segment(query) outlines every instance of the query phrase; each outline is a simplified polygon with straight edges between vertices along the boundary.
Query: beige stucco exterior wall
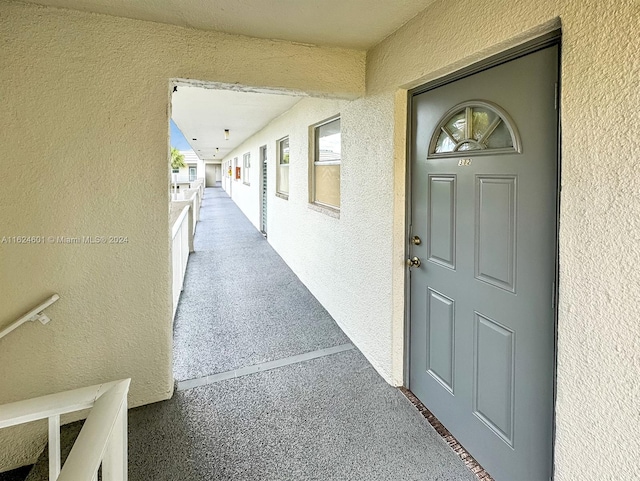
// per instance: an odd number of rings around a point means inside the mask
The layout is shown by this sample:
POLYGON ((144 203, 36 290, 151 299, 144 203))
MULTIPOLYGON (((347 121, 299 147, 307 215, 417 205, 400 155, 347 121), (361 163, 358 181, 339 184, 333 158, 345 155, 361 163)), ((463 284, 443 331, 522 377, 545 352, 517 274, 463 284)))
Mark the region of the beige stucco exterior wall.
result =
POLYGON ((640 3, 636 0, 597 2, 538 0, 518 3, 502 0, 438 1, 367 54, 367 93, 395 98, 395 108, 388 102, 383 114, 389 122, 396 118, 395 144, 383 136, 382 150, 395 153, 394 329, 394 376, 399 380, 402 374, 404 205, 405 127, 403 88, 416 86, 534 37, 561 22, 563 32, 561 73, 562 169, 562 198, 560 222, 560 286, 558 331, 557 430, 555 456, 556 480, 621 480, 640 479, 637 455, 640 450, 640 381, 640 302, 636 291, 640 281, 640 138, 637 133, 640 120, 638 80, 640 76, 640 3))
MULTIPOLYGON (((168 184, 169 78, 195 79, 260 86, 351 98, 362 94, 364 87, 364 52, 323 48, 204 32, 145 22, 2 1, 0 5, 0 67, 1 99, 0 138, 5 166, 0 192, 1 236, 126 236, 129 243, 118 245, 26 245, 0 244, 0 323, 3 327, 55 291, 62 299, 47 311, 53 321, 45 326, 30 323, 0 341, 0 404, 124 377, 132 377, 130 404, 134 406, 167 398, 172 392, 168 184)), ((44 426, 0 431, 0 471, 31 462, 38 447, 42 447, 44 426)))
MULTIPOLYGON (((0 343, 0 403, 124 376, 133 376, 132 405, 165 398, 171 390, 167 187, 168 79, 176 77, 295 90, 352 98, 363 92, 363 53, 273 42, 5 2, 0 5, 2 125, 0 135, 6 159, 19 158, 22 169, 6 169, 0 200, 3 211, 1 235, 128 235, 126 246, 0 246, 0 326, 54 290, 64 297, 48 312, 54 320, 48 326, 28 325, 0 343)), ((338 275, 321 265, 316 276, 292 259, 287 260, 387 380, 401 384, 403 359, 404 226, 406 90, 562 25, 562 187, 556 471, 557 480, 640 479, 636 458, 640 425, 640 320, 636 290, 640 282, 640 187, 639 88, 640 69, 639 4, 636 0, 610 2, 473 0, 438 1, 367 54, 366 97, 329 108, 310 103, 313 115, 297 114, 303 130, 327 110, 342 112, 346 159, 343 168, 343 210, 339 222, 306 208, 306 165, 291 174, 291 200, 270 198, 270 210, 281 201, 282 218, 270 226, 270 240, 283 251, 295 248, 277 236, 289 214, 307 216, 311 231, 337 243, 336 254, 343 262, 338 275), (334 275, 346 292, 330 298, 324 280, 334 275), (361 298, 362 289, 375 290, 377 299, 361 298)), ((0 433, 0 469, 28 462, 23 446, 36 438, 0 433)), ((270 145, 269 158, 275 159, 272 134, 255 143, 270 145)), ((259 173, 257 151, 252 151, 252 177, 259 173)))

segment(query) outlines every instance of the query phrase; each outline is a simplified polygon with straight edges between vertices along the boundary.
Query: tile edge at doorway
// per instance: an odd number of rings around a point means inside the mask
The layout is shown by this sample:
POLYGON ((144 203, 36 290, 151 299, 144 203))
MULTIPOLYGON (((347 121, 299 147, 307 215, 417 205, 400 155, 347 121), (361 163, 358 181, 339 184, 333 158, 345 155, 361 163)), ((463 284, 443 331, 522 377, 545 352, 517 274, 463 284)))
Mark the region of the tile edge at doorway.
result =
POLYGON ((266 362, 229 371, 187 380, 176 382, 176 391, 182 391, 212 384, 222 381, 241 377, 278 368, 311 360, 355 349, 354 344, 349 343, 306 353, 266 362))
POLYGON ((458 457, 463 461, 467 468, 473 472, 479 481, 494 481, 490 474, 483 468, 431 412, 409 389, 402 387, 398 389, 407 398, 443 439, 451 448, 458 457))

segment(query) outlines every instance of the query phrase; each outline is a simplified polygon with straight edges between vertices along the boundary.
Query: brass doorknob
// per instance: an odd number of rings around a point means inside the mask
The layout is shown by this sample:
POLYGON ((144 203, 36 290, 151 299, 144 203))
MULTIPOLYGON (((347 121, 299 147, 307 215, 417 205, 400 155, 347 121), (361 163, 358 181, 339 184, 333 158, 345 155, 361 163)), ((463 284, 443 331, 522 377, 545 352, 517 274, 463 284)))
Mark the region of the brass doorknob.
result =
POLYGON ((420 267, 421 265, 421 260, 417 257, 413 256, 415 257, 407 259, 407 263, 408 267, 420 267))
POLYGON ((420 237, 416 235, 411 238, 411 243, 415 245, 421 245, 422 242, 420 237))

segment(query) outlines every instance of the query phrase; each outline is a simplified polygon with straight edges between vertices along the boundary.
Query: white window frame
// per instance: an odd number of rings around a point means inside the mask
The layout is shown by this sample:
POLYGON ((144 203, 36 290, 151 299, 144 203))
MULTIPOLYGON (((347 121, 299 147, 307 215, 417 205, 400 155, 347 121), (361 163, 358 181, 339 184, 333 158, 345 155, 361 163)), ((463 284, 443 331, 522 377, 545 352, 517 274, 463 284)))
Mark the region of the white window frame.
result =
MULTIPOLYGON (((319 207, 321 211, 329 213, 340 213, 340 205, 336 206, 320 202, 316 200, 316 166, 337 165, 341 166, 342 160, 342 153, 340 160, 322 161, 318 161, 319 153, 319 138, 317 134, 319 128, 337 120, 341 120, 341 115, 337 114, 310 127, 310 151, 309 174, 309 203, 313 206, 319 207)), ((342 129, 340 126, 340 134, 342 129)))
POLYGON ((191 182, 197 180, 197 166, 191 165, 188 166, 189 182, 191 182), (193 168, 195 170, 193 178, 192 177, 191 173, 193 168))
POLYGON ((242 174, 243 178, 243 184, 248 185, 250 185, 250 175, 251 159, 250 152, 248 152, 243 155, 243 170, 242 174))
POLYGON ((291 149, 290 138, 288 135, 276 141, 276 196, 280 197, 284 199, 288 199, 289 195, 289 190, 285 192, 281 188, 281 182, 282 170, 281 166, 286 165, 287 184, 290 182, 289 173, 291 162, 291 154, 290 156, 291 149), (282 162, 282 152, 281 146, 285 141, 288 143, 289 153, 289 158, 286 164, 282 162))
POLYGON ((233 161, 233 165, 232 176, 233 180, 237 182, 237 181, 241 180, 237 177, 236 171, 237 173, 238 163, 238 157, 235 157, 233 161))

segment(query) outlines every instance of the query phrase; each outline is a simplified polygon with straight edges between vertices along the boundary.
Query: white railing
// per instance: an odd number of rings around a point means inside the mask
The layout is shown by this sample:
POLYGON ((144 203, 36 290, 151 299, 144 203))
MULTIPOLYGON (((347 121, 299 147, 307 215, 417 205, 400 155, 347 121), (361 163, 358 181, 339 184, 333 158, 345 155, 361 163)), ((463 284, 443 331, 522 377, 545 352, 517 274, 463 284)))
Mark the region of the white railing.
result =
POLYGON ((199 222, 199 214, 201 203, 199 195, 199 191, 196 189, 186 189, 185 191, 179 194, 171 194, 171 201, 185 204, 188 203, 191 207, 191 211, 189 215, 192 219, 192 226, 193 233, 195 233, 196 227, 197 222, 199 222))
POLYGON ((9 325, 0 332, 0 339, 19 327, 26 322, 39 320, 43 325, 48 323, 51 319, 42 312, 42 311, 57 301, 60 297, 56 293, 49 298, 9 325))
POLYGON ((100 467, 103 481, 127 481, 127 396, 131 379, 126 379, 8 404, 0 406, 0 428, 4 428, 48 418, 49 426, 49 481, 97 481, 100 467), (60 445, 60 416, 85 409, 91 410, 73 447, 65 463, 61 466, 60 445))
POLYGON ((189 228, 188 215, 190 207, 186 206, 182 211, 172 227, 172 245, 171 249, 172 263, 172 283, 173 315, 175 315, 179 299, 183 286, 184 277, 186 272, 187 263, 190 250, 189 247, 189 228))
POLYGON ((190 187, 196 189, 198 189, 199 193, 199 198, 202 199, 204 195, 205 182, 203 178, 199 178, 194 181, 190 183, 190 187))

